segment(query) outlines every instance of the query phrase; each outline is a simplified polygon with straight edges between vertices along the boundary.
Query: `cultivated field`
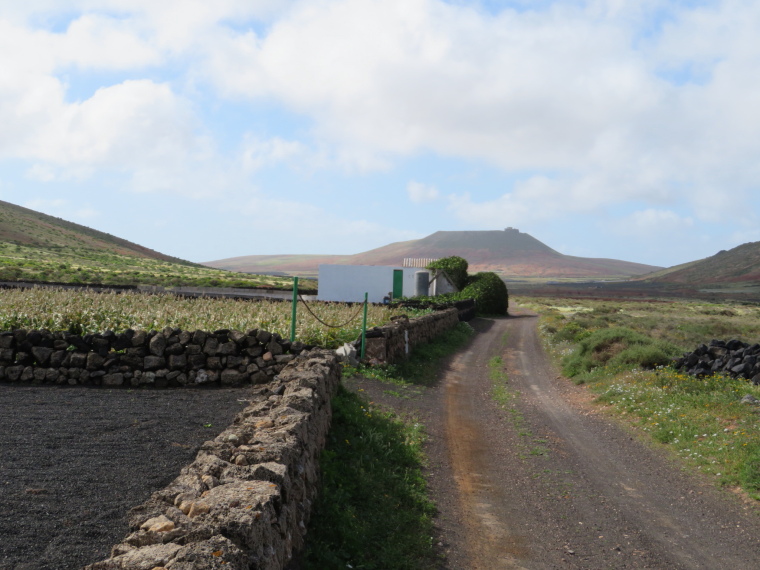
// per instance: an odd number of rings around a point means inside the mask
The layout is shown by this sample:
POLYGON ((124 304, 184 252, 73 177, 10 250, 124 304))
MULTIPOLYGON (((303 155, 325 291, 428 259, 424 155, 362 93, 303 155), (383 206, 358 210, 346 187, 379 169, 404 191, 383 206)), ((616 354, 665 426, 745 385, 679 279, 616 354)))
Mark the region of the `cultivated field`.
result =
MULTIPOLYGON (((241 287, 292 288, 292 278, 245 274, 210 268, 186 262, 174 262, 144 257, 125 255, 84 247, 68 247, 53 245, 42 247, 5 243, 0 243, 0 280, 17 281, 30 281, 83 284, 132 285, 140 284, 166 286, 241 287)), ((314 281, 304 280, 300 285, 301 290, 317 288, 314 281)))
MULTIPOLYGON (((263 329, 289 339, 291 322, 291 304, 287 302, 199 298, 180 298, 169 294, 149 295, 130 292, 99 293, 83 291, 68 291, 36 288, 7 290, 0 292, 0 330, 25 329, 47 329, 53 331, 68 331, 79 334, 100 333, 109 330, 119 333, 127 329, 144 330, 161 330, 166 327, 178 328, 190 331, 228 329, 244 331, 252 329, 263 329)), ((309 308, 320 320, 339 328, 331 328, 322 324, 299 302, 296 335, 296 339, 304 343, 331 348, 356 339, 361 331, 361 306, 336 303, 310 303, 309 308)), ((395 314, 416 315, 427 311, 389 308, 385 306, 368 305, 367 328, 386 324, 395 314)))

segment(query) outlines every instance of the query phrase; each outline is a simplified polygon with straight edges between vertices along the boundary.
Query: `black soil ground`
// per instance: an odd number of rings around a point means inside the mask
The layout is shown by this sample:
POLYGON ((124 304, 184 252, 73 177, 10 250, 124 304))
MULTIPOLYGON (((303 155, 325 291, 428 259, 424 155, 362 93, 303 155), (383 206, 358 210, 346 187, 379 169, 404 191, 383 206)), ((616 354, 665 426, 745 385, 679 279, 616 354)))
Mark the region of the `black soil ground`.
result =
POLYGON ((139 504, 178 475, 181 468, 193 460, 201 443, 214 437, 232 422, 235 415, 247 405, 248 391, 241 389, 114 390, 78 387, 25 386, 0 384, 0 570, 56 570, 73 569, 107 558, 112 545, 120 541, 128 532, 126 516, 129 509, 139 504))

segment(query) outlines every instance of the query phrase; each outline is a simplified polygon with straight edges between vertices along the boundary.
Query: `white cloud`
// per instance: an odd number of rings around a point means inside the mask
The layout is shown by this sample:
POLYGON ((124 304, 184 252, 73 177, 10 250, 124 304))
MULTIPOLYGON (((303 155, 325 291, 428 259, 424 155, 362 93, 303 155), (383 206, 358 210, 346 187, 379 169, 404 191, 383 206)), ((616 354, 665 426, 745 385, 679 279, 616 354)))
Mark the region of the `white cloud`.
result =
MULTIPOLYGON (((269 235, 285 236, 291 233, 309 237, 301 243, 300 250, 287 253, 301 253, 344 254, 357 253, 395 241, 401 241, 419 238, 419 233, 394 228, 362 219, 346 219, 322 207, 289 200, 264 198, 256 196, 241 205, 235 206, 235 210, 244 216, 254 235, 264 236, 269 235)), ((281 251, 272 251, 272 253, 286 253, 281 251)))
POLYGON ((252 172, 260 169, 266 166, 294 159, 300 156, 302 158, 307 154, 307 150, 304 144, 298 141, 291 141, 285 140, 279 137, 274 137, 267 140, 263 140, 250 133, 245 138, 243 145, 241 162, 244 169, 248 172, 252 172))
POLYGON ((438 189, 434 186, 421 183, 414 181, 410 181, 407 185, 407 191, 410 201, 414 203, 421 203, 432 202, 438 199, 440 195, 438 189))
POLYGON ((632 236, 647 239, 658 238, 665 234, 678 234, 689 231, 694 225, 694 220, 689 217, 684 217, 676 212, 669 210, 659 210, 651 208, 634 212, 625 218, 616 220, 607 224, 609 230, 619 235, 632 236))

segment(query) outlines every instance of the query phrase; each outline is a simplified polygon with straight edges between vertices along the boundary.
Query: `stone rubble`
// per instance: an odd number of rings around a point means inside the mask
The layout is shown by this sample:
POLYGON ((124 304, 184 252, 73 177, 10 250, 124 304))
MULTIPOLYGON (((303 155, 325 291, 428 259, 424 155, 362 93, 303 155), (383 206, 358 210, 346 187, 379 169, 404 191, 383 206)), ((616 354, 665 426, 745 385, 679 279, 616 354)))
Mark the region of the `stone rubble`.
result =
POLYGON ((725 374, 735 378, 737 377, 747 379, 756 385, 760 385, 760 344, 749 344, 735 339, 726 341, 712 339, 708 345, 702 344, 694 351, 690 353, 685 353, 683 357, 675 360, 673 366, 693 376, 709 376, 715 374, 725 374))

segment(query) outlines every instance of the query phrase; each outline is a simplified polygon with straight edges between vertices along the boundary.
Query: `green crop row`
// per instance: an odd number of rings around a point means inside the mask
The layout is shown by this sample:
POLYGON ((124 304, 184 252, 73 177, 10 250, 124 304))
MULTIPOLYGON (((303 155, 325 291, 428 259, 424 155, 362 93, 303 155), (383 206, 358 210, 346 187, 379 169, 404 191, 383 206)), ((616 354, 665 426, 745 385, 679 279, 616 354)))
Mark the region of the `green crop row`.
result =
MULTIPOLYGON (((207 330, 230 329, 245 331, 252 329, 263 329, 289 339, 291 323, 291 304, 287 302, 200 298, 180 298, 169 294, 149 295, 132 292, 108 293, 35 288, 4 290, 0 292, 0 330, 24 329, 47 329, 53 331, 69 331, 77 334, 96 333, 111 330, 118 333, 127 329, 158 330, 169 327, 187 330, 207 330)), ((300 342, 331 348, 356 339, 361 331, 361 305, 309 303, 310 310, 326 324, 339 325, 351 321, 341 328, 331 328, 321 323, 299 303, 297 318, 296 337, 300 342)), ((425 312, 391 308, 382 305, 368 305, 368 328, 385 324, 396 314, 416 315, 425 312)))

